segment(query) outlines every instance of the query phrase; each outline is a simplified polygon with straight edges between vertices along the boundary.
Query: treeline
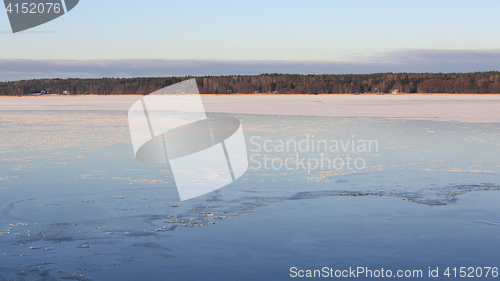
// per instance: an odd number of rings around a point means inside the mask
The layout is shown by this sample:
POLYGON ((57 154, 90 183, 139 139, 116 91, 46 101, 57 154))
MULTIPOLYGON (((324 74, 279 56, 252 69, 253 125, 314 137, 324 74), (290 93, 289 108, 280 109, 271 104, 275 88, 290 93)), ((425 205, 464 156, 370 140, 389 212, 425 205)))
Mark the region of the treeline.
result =
MULTIPOLYGON (((500 72, 476 72, 472 73, 392 73, 333 75, 306 75, 284 74, 272 74, 229 76, 211 76, 195 77, 201 94, 222 94, 237 93, 241 94, 264 93, 289 94, 333 94, 346 93, 351 94, 374 93, 493 93, 500 93, 500 72)), ((71 79, 41 79, 6 82, 0 82, 0 95, 11 95, 16 96, 35 94, 57 94, 80 95, 90 94, 105 95, 146 95, 164 87, 174 84, 194 77, 187 76, 183 77, 135 78, 71 79)))

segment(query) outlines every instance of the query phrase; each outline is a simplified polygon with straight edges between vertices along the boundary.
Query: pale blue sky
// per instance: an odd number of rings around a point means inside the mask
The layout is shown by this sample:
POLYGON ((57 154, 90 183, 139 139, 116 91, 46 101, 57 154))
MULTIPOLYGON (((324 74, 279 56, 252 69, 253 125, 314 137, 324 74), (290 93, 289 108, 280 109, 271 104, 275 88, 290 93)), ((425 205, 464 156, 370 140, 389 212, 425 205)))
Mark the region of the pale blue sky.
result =
POLYGON ((369 1, 327 1, 323 0, 295 1, 291 0, 245 1, 178 1, 82 0, 75 8, 63 17, 25 32, 12 35, 6 13, 0 11, 0 59, 25 59, 48 60, 61 59, 76 60, 151 59, 174 60, 192 59, 196 60, 257 61, 277 60, 284 61, 321 61, 357 63, 383 63, 379 57, 391 58, 390 54, 395 51, 436 50, 485 51, 500 50, 500 20, 498 14, 500 10, 500 1, 450 1, 403 0, 369 1))

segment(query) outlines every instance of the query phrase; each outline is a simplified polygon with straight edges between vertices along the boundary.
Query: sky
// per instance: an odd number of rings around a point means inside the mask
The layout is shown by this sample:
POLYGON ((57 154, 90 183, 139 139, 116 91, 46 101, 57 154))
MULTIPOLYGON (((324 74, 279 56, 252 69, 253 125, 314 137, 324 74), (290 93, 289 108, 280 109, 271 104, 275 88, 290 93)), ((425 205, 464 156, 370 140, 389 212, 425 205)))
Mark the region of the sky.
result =
POLYGON ((12 34, 6 12, 0 12, 0 81, 35 78, 164 76, 171 75, 209 75, 254 74, 270 72, 300 73, 443 72, 459 72, 500 70, 500 20, 498 16, 500 1, 483 0, 471 1, 408 0, 356 1, 313 0, 305 1, 282 0, 224 1, 176 1, 82 0, 75 8, 63 16, 48 23, 20 33, 12 34))

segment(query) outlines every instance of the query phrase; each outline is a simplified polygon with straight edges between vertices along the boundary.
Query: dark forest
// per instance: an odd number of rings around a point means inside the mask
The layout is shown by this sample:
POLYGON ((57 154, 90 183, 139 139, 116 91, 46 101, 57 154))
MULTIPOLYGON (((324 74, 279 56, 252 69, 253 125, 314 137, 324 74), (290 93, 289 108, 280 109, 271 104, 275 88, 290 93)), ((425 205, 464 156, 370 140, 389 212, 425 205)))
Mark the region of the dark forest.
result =
MULTIPOLYGON (((232 76, 209 76, 195 77, 201 94, 253 94, 257 93, 270 94, 323 94, 404 93, 468 93, 473 94, 500 93, 500 72, 476 72, 472 73, 387 73, 365 74, 327 75, 269 74, 232 76)), ((40 79, 5 82, 0 82, 0 95, 20 96, 25 95, 48 94, 84 95, 88 94, 97 95, 147 95, 157 90, 193 77, 189 76, 182 77, 128 78, 76 79, 40 79)))

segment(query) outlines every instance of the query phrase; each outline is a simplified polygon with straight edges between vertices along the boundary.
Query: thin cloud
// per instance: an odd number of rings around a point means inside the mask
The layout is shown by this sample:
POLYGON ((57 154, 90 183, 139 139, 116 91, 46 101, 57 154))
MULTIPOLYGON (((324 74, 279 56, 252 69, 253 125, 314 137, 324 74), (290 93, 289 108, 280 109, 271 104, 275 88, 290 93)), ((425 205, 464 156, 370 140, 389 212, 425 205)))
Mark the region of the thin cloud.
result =
POLYGON ((264 73, 324 74, 343 74, 352 73, 357 74, 383 72, 467 72, 500 70, 500 50, 398 50, 393 52, 381 53, 364 57, 352 57, 345 61, 233 61, 199 60, 134 59, 114 60, 34 60, 12 59, 0 59, 0 81, 11 81, 25 79, 50 78, 90 78, 113 77, 140 77, 201 75, 252 75, 264 73))

